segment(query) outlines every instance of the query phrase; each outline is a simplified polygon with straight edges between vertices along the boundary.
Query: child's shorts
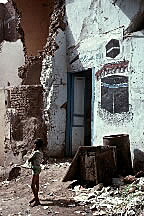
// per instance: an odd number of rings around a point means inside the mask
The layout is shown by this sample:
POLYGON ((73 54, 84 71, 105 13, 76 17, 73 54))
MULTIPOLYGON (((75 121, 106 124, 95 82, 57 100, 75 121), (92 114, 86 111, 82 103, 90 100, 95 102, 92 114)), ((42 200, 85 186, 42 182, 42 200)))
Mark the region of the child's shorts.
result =
POLYGON ((41 168, 39 167, 32 167, 32 173, 33 175, 37 175, 40 174, 41 170, 41 168))

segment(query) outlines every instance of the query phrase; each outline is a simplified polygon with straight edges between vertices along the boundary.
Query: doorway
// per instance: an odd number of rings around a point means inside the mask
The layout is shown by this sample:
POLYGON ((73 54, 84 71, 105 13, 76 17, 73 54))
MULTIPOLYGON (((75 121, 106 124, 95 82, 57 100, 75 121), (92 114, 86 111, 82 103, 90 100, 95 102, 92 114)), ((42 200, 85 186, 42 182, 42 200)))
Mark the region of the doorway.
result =
POLYGON ((88 70, 83 72, 73 73, 68 73, 68 96, 67 117, 67 121, 66 142, 66 156, 70 156, 74 155, 79 147, 80 146, 90 146, 91 144, 91 111, 92 89, 92 70, 90 69, 88 70))

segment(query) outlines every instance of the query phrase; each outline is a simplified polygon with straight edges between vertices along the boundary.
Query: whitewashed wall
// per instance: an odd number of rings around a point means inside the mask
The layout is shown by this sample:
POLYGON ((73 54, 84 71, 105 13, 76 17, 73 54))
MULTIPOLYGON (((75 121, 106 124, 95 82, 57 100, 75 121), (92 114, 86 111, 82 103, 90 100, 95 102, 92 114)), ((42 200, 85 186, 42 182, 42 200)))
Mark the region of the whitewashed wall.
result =
MULTIPOLYGON (((93 145, 103 145, 103 136, 112 134, 127 133, 130 135, 132 157, 134 158, 133 152, 137 149, 144 152, 144 125, 142 120, 144 115, 143 111, 144 103, 143 95, 144 91, 144 61, 143 57, 144 49, 144 31, 133 33, 125 39, 123 39, 123 32, 129 25, 133 17, 139 12, 144 10, 144 4, 142 0, 137 1, 133 0, 125 1, 121 0, 117 0, 116 5, 112 4, 113 0, 96 0, 98 1, 90 0, 85 1, 79 0, 66 0, 66 12, 68 24, 66 35, 67 35, 67 50, 69 63, 77 56, 80 58, 73 63, 68 65, 68 71, 76 71, 74 72, 85 70, 88 68, 95 68, 95 73, 106 64, 111 63, 116 63, 122 61, 129 61, 128 68, 121 74, 128 76, 129 80, 129 95, 130 113, 116 114, 108 118, 101 118, 99 113, 103 111, 98 105, 101 100, 101 80, 95 79, 95 92, 94 115, 94 124, 93 145), (106 57, 105 45, 112 39, 119 39, 121 53, 114 59, 106 57)), ((119 72, 115 73, 119 75, 119 72)))
POLYGON ((50 156, 61 157, 59 156, 64 156, 65 150, 65 142, 66 120, 66 109, 61 105, 64 105, 67 101, 67 77, 66 54, 66 41, 64 32, 62 30, 58 29, 58 33, 56 39, 56 41, 59 47, 57 51, 56 52, 54 57, 50 56, 46 56, 46 57, 43 61, 42 71, 41 82, 45 90, 44 96, 45 100, 44 117, 46 119, 47 127, 48 125, 47 131, 48 149, 48 153, 50 156))

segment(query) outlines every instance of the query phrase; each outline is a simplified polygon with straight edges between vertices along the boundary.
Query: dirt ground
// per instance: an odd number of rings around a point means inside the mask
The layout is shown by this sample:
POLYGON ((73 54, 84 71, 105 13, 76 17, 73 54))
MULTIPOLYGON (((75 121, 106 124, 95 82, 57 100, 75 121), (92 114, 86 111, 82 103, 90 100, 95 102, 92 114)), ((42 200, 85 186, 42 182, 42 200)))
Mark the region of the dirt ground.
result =
POLYGON ((32 175, 30 169, 22 168, 21 174, 17 179, 9 181, 0 182, 0 216, 43 216, 47 215, 54 216, 64 216, 85 215, 89 216, 92 215, 90 211, 88 206, 81 206, 73 200, 74 193, 71 187, 69 187, 71 182, 62 182, 63 177, 66 173, 71 162, 71 159, 58 161, 55 159, 53 159, 47 163, 42 171, 40 175, 40 189, 39 196, 41 205, 33 207, 29 206, 29 202, 33 197, 31 190, 31 179, 32 175))

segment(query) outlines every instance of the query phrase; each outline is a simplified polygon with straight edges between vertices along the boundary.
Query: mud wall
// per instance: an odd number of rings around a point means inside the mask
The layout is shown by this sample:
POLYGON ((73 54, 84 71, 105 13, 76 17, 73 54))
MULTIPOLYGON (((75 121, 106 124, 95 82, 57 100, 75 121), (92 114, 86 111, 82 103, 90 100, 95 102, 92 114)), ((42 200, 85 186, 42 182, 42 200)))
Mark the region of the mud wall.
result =
POLYGON ((5 91, 5 97, 6 109, 4 133, 5 141, 5 165, 9 165, 9 163, 19 163, 24 160, 24 156, 31 152, 34 146, 34 141, 37 137, 41 137, 45 144, 45 148, 47 143, 46 134, 46 128, 42 117, 43 109, 43 90, 42 86, 38 85, 31 85, 29 86, 25 85, 15 87, 8 87, 5 91))
MULTIPOLYGON (((144 147, 143 142, 144 136, 143 132, 144 128, 141 121, 143 114, 142 110, 143 104, 143 73, 144 75, 143 66, 144 62, 142 57, 144 48, 143 45, 144 36, 142 28, 139 29, 142 31, 133 30, 130 34, 127 30, 129 26, 133 26, 138 20, 139 14, 143 14, 144 9, 144 5, 142 1, 116 1, 115 4, 111 1, 87 1, 82 4, 81 0, 75 1, 66 0, 66 13, 68 21, 68 25, 66 34, 67 36, 67 48, 69 64, 68 66, 69 70, 75 72, 84 70, 88 68, 93 68, 93 91, 93 118, 92 125, 93 129, 92 134, 92 145, 103 145, 103 136, 112 134, 127 133, 130 135, 131 149, 133 162, 138 161, 137 166, 143 166, 143 158, 144 147), (126 77, 128 78, 128 84, 125 83, 125 88, 127 85, 128 109, 126 112, 118 112, 112 113, 102 107, 103 87, 102 85, 109 86, 104 83, 102 79, 111 75, 126 77), (75 20, 78 20, 77 25, 75 25, 75 20), (114 44, 116 39, 117 42, 117 46, 114 44)), ((116 101, 121 100, 117 93, 116 101)), ((120 85, 124 87, 124 82, 120 85)), ((125 100, 126 95, 124 95, 125 100)))
MULTIPOLYGON (((5 132, 4 136, 5 142, 5 159, 7 166, 10 162, 19 163, 23 158, 32 148, 34 139, 40 137, 43 139, 46 146, 48 141, 49 156, 64 156, 65 134, 65 123, 61 125, 61 119, 66 122, 66 111, 63 106, 66 102, 66 52, 65 35, 64 31, 66 25, 64 21, 65 14, 64 1, 52 1, 48 0, 36 1, 32 0, 28 1, 18 0, 9 0, 6 5, 1 5, 9 11, 10 17, 6 15, 6 26, 1 30, 3 38, 1 39, 9 41, 3 43, 1 56, 10 60, 9 66, 8 64, 3 66, 8 72, 4 75, 1 73, 2 78, 1 85, 6 87, 6 100, 4 101, 6 104, 5 127, 5 132), (12 74, 8 71, 9 67, 11 68, 12 74), (6 56, 5 50, 7 50, 7 54, 6 56), (43 95, 43 87, 45 91, 43 95)), ((2 62, 0 66, 2 67, 2 62)))
POLYGON ((47 129, 48 155, 55 156, 59 157, 64 155, 65 147, 65 139, 66 117, 66 109, 61 107, 66 103, 67 97, 66 93, 67 89, 66 82, 67 84, 67 77, 66 54, 66 46, 65 29, 66 25, 65 20, 65 0, 52 1, 48 0, 38 1, 35 2, 34 0, 28 1, 28 5, 22 0, 15 0, 16 5, 15 5, 21 15, 21 26, 24 32, 25 54, 26 59, 26 63, 23 67, 19 68, 19 75, 22 79, 22 85, 32 85, 41 84, 44 89, 44 104, 43 117, 45 121, 47 129))
MULTIPOLYGON (((22 158, 24 146, 24 143, 31 143, 35 137, 39 135, 44 139, 46 144, 48 143, 48 151, 50 156, 60 156, 64 155, 65 135, 66 110, 61 107, 66 101, 66 62, 65 35, 64 31, 65 27, 64 18, 64 1, 52 1, 48 0, 36 1, 31 0, 26 2, 22 0, 15 0, 11 1, 19 18, 19 22, 17 26, 17 30, 20 34, 20 38, 23 44, 24 50, 25 64, 24 64, 18 68, 18 75, 22 80, 22 86, 12 87, 10 85, 9 96, 9 100, 7 103, 11 105, 7 109, 7 113, 6 128, 10 131, 6 133, 7 140, 5 144, 7 151, 7 161, 11 150, 18 160, 22 158), (41 84, 45 91, 43 96, 43 92, 36 86, 41 84), (30 123, 32 131, 25 126, 30 123), (28 138, 25 132, 25 127, 29 134, 28 138), (61 119, 65 121, 64 124, 61 124, 61 119), (41 125, 43 134, 39 129, 41 125), (40 106, 43 105, 43 99, 44 101, 44 108, 40 106), (45 133, 47 128, 47 136, 45 133)), ((28 144, 25 150, 28 150, 28 145, 31 148, 28 144)), ((13 155, 9 156, 14 159, 13 155)))
POLYGON ((10 106, 12 109, 16 109, 20 118, 23 119, 30 117, 42 117, 43 101, 43 90, 41 86, 34 86, 30 85, 32 86, 25 86, 15 87, 10 89, 10 106))

